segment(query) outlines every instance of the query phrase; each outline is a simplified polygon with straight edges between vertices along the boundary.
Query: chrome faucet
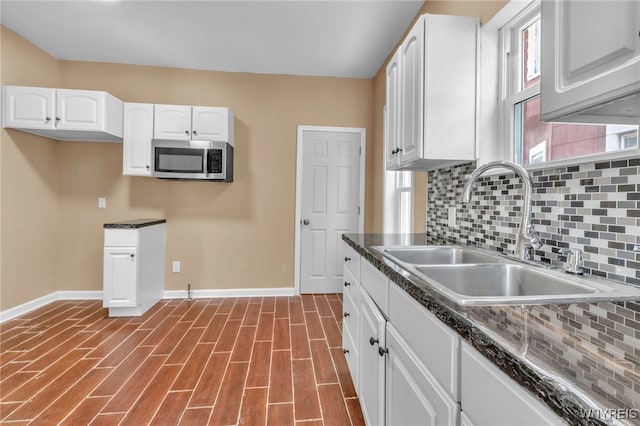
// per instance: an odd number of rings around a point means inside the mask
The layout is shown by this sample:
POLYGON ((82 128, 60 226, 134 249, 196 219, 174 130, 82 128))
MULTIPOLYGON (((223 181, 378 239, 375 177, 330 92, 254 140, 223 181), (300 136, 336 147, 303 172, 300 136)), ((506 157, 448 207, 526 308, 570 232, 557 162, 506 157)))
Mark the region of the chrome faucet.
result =
POLYGON ((515 253, 520 260, 532 260, 533 256, 533 250, 540 248, 543 244, 538 234, 531 223, 532 190, 533 186, 532 180, 527 171, 521 166, 512 162, 502 161, 494 161, 481 166, 476 169, 468 179, 461 196, 460 201, 465 204, 470 202, 471 195, 473 186, 478 177, 488 170, 496 168, 505 168, 513 171, 521 178, 524 188, 523 210, 516 241, 515 253))

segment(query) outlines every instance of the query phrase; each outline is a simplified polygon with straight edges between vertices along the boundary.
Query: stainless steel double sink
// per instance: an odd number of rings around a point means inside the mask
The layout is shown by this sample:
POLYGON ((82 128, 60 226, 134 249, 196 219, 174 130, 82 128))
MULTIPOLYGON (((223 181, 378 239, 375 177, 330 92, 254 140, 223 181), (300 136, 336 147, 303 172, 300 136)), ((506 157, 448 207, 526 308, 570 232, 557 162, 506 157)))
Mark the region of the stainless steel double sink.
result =
POLYGON ((562 270, 554 270, 518 261, 485 250, 455 246, 415 246, 397 247, 377 246, 373 248, 387 258, 410 272, 459 305, 514 305, 586 302, 584 301, 627 300, 640 299, 640 289, 609 280, 581 277, 566 273, 562 270))

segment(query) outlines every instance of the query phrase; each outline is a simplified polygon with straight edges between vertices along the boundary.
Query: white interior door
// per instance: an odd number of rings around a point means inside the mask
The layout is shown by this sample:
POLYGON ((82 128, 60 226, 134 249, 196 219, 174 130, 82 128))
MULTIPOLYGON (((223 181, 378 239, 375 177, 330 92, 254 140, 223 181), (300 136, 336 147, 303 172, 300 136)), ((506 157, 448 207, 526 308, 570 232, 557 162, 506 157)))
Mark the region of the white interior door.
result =
POLYGON ((343 265, 341 237, 343 233, 359 232, 360 180, 360 148, 362 133, 355 132, 304 130, 302 134, 302 178, 300 196, 300 293, 334 293, 342 291, 342 269, 343 265))

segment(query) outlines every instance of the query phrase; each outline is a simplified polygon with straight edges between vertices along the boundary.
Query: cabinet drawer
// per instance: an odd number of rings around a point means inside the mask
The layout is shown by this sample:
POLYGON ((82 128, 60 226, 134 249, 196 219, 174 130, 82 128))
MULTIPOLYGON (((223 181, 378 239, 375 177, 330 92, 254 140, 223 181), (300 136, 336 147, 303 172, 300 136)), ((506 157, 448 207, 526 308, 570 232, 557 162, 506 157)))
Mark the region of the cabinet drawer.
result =
POLYGON ((369 294, 382 313, 386 316, 389 310, 388 302, 389 280, 384 274, 375 268, 372 264, 367 261, 361 261, 361 277, 360 284, 369 294))
POLYGON ((104 247, 136 247, 138 244, 138 231, 133 229, 106 229, 104 233, 104 247))
POLYGON ((349 269, 357 281, 360 279, 360 268, 361 258, 358 252, 356 251, 350 246, 345 242, 343 242, 343 253, 344 263, 345 267, 349 269))
POLYGON ((358 281, 353 275, 351 271, 345 266, 343 269, 343 304, 345 298, 350 298, 352 303, 357 306, 356 302, 359 297, 359 287, 360 285, 358 281))
POLYGON ((454 399, 458 399, 458 380, 459 336, 451 330, 395 283, 391 283, 389 293, 389 319, 404 338, 425 366, 439 383, 454 399))
POLYGON ((356 290, 354 295, 343 297, 343 329, 346 327, 351 335, 355 341, 358 341, 358 332, 359 310, 359 295, 356 290))

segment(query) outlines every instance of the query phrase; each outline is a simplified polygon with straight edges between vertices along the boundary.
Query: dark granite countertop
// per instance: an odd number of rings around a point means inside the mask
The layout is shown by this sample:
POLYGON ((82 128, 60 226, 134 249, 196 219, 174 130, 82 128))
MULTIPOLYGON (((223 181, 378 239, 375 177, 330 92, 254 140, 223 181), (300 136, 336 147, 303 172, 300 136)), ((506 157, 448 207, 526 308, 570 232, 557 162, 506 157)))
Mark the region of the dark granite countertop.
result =
POLYGON ((510 347, 509 342, 504 341, 475 321, 466 311, 470 308, 461 307, 436 291, 427 283, 389 260, 370 247, 378 246, 429 245, 459 244, 421 234, 345 234, 342 239, 353 248, 365 259, 388 277, 392 283, 399 286, 457 333, 494 364, 540 400, 561 417, 571 424, 588 425, 606 425, 601 419, 585 416, 585 410, 597 408, 594 403, 580 396, 579 391, 566 388, 569 378, 564 383, 553 373, 548 374, 543 366, 538 365, 523 357, 515 347, 510 347))
POLYGON ((135 229, 155 225, 159 224, 166 223, 166 219, 133 219, 135 220, 130 220, 111 223, 104 224, 104 229, 135 229))

